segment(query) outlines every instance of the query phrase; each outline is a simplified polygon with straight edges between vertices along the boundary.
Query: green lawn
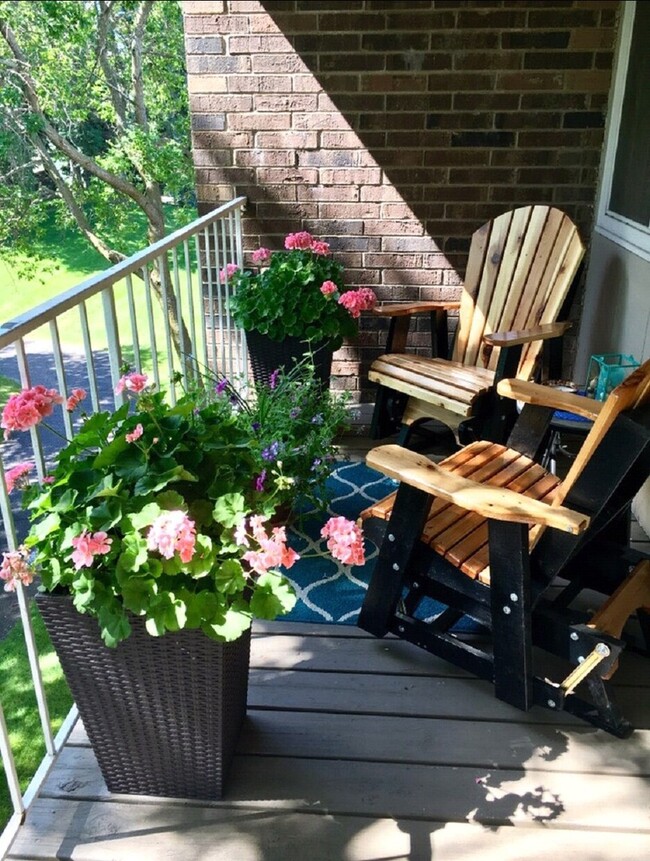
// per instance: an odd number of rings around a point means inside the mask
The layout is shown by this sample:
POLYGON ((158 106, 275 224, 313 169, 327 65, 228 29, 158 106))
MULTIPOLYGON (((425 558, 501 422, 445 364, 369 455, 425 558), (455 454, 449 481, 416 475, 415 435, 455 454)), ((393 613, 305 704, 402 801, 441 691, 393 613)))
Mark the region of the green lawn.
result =
MULTIPOLYGON (((22 623, 18 623, 0 644, 0 696, 21 786, 23 793, 45 754, 45 748, 22 630, 22 623)), ((72 699, 55 653, 36 607, 32 605, 31 610, 35 635, 50 714, 53 732, 57 733, 72 704, 72 699)), ((2 767, 0 764, 0 831, 4 828, 13 811, 10 796, 2 767)))
MULTIPOLYGON (((108 262, 92 248, 80 233, 72 228, 67 230, 53 226, 47 232, 44 239, 35 245, 35 254, 31 261, 25 254, 10 259, 0 251, 0 323, 10 320, 73 287, 95 274, 108 268, 108 262)), ((145 221, 138 213, 134 213, 117 235, 108 238, 112 246, 129 255, 147 246, 145 221)), ((115 287, 115 302, 119 328, 126 361, 132 361, 133 352, 129 313, 124 282, 115 287)), ((64 347, 82 348, 83 341, 78 310, 74 309, 60 316, 58 320, 59 336, 64 347)), ((103 349, 105 344, 103 306, 99 296, 87 301, 91 340, 95 349, 103 349)), ((149 371, 151 351, 147 349, 147 323, 145 301, 137 294, 143 283, 134 276, 133 283, 137 309, 140 340, 144 347, 144 361, 149 356, 149 371)), ((196 219, 196 212, 187 208, 167 207, 168 233, 196 219)), ((154 299, 154 317, 157 336, 163 331, 162 312, 154 299)), ((49 340, 49 329, 45 326, 31 334, 32 338, 49 340)), ((159 354, 165 353, 165 343, 158 336, 157 347, 159 354)), ((182 253, 178 255, 182 279, 184 276, 182 253)))

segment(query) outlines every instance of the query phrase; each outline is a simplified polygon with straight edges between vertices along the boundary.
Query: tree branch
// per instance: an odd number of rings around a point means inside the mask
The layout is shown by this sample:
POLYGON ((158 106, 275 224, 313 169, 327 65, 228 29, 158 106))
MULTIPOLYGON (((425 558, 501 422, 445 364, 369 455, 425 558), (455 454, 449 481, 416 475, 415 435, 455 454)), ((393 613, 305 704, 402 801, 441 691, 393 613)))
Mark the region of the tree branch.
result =
POLYGON ((74 196, 69 186, 65 181, 58 168, 47 151, 45 143, 39 135, 32 134, 31 139, 38 152, 44 168, 56 186, 58 192, 63 199, 81 231, 94 248, 106 259, 113 264, 125 259, 125 255, 111 248, 98 236, 94 233, 82 208, 74 196))
POLYGON ((24 70, 19 74, 23 96, 32 111, 41 121, 43 133, 53 146, 85 170, 106 183, 116 190, 132 199, 148 214, 150 208, 148 198, 132 184, 123 178, 103 168, 93 159, 79 150, 60 134, 47 118, 40 104, 34 83, 28 71, 29 67, 29 61, 21 50, 9 25, 5 20, 0 19, 0 32, 18 62, 23 66, 24 70))
POLYGON ((136 122, 144 131, 148 131, 148 119, 144 96, 142 61, 144 32, 148 18, 153 8, 153 0, 145 0, 140 5, 136 15, 134 32, 131 47, 132 69, 132 85, 136 122))
POLYGON ((111 20, 112 3, 102 0, 98 1, 96 56, 106 81, 116 117, 116 124, 122 132, 126 127, 126 98, 120 87, 116 73, 108 57, 108 49, 109 31, 111 20))

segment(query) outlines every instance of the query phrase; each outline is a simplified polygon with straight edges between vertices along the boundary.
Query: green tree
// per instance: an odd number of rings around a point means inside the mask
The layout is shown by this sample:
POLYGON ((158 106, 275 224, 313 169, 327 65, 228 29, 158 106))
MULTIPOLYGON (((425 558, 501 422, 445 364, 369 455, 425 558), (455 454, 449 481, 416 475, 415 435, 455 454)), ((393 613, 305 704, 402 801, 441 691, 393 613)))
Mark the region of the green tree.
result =
MULTIPOLYGON (((125 257, 107 238, 107 228, 115 229, 136 205, 145 214, 149 243, 166 235, 163 193, 177 197, 187 193, 193 182, 189 140, 189 121, 181 13, 179 3, 124 0, 55 0, 7 2, 0 3, 0 242, 3 246, 24 249, 46 218, 72 219, 88 241, 112 264, 125 257)), ((179 343, 179 323, 170 297, 169 316, 179 343)), ((162 297, 160 271, 151 278, 154 287, 162 297)))

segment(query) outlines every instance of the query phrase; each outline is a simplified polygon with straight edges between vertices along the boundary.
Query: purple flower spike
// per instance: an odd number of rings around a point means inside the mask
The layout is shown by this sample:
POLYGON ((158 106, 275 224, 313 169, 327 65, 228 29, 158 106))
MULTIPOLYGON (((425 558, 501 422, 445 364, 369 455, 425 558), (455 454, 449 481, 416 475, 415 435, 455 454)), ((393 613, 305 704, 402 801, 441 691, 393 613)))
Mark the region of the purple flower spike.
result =
POLYGON ((262 451, 261 455, 264 460, 269 461, 273 461, 277 458, 279 451, 279 443, 275 440, 270 446, 262 451))
POLYGON ((272 391, 276 388, 279 375, 279 369, 275 369, 271 374, 269 378, 269 386, 272 391))
POLYGON ((263 492, 267 473, 266 469, 263 469, 261 473, 257 477, 255 481, 255 488, 257 492, 263 492))
POLYGON ((216 395, 221 395, 229 385, 229 381, 225 378, 218 382, 215 388, 216 395))

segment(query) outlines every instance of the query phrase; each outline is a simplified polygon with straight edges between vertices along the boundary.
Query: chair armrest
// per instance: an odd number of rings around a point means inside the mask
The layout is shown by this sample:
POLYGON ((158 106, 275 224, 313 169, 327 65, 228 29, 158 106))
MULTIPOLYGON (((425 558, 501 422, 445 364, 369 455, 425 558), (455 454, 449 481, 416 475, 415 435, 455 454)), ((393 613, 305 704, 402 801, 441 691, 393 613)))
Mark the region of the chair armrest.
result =
POLYGON ((562 336, 573 325, 570 321, 548 324, 544 324, 524 330, 516 330, 505 332, 487 334, 483 335, 483 340, 492 346, 501 347, 506 347, 529 343, 534 341, 550 339, 562 336))
POLYGON ((588 419, 595 420, 599 415, 604 403, 581 395, 561 391, 555 388, 517 379, 503 379, 497 385, 497 392, 501 396, 531 404, 548 407, 558 410, 564 410, 581 416, 588 419))
POLYGON ((420 454, 405 449, 397 445, 386 445, 372 449, 365 458, 368 465, 395 479, 406 483, 418 489, 488 518, 512 522, 528 523, 555 528, 573 534, 581 534, 589 524, 589 517, 565 507, 559 506, 555 507, 507 489, 481 484, 447 471, 420 454))
POLYGON ((393 317, 410 316, 414 314, 431 313, 440 310, 456 310, 460 308, 460 301, 426 301, 428 302, 410 303, 387 303, 380 305, 374 307, 370 313, 384 317, 393 317))

